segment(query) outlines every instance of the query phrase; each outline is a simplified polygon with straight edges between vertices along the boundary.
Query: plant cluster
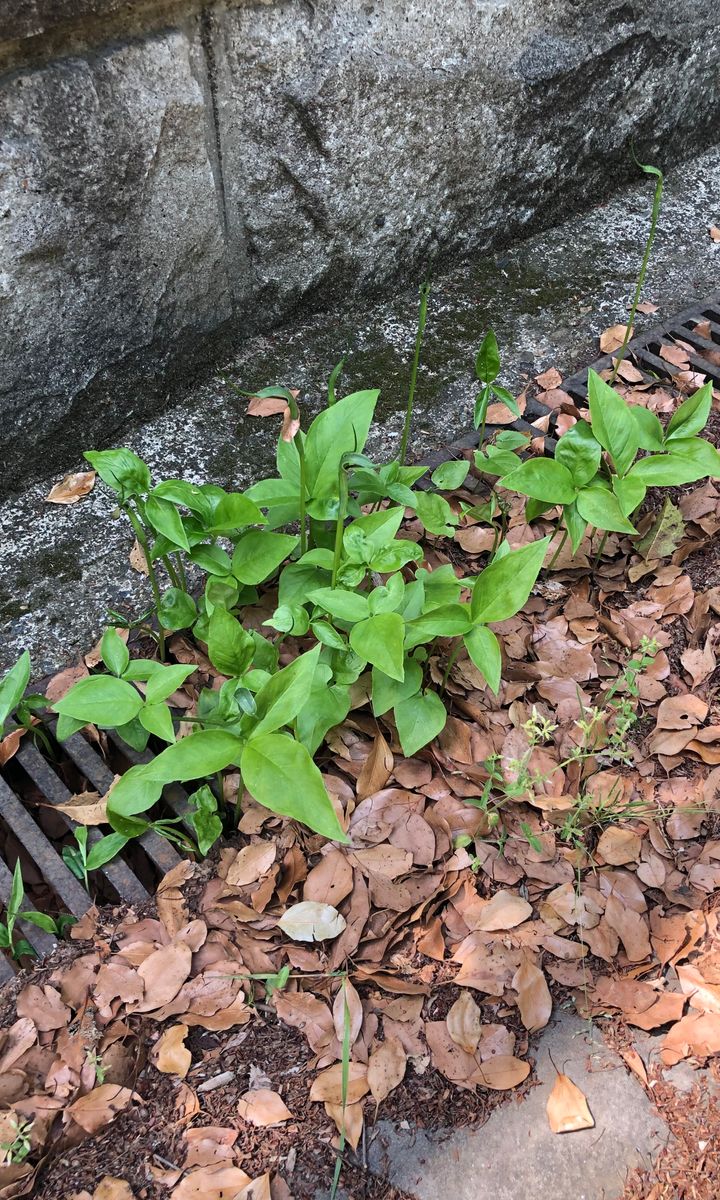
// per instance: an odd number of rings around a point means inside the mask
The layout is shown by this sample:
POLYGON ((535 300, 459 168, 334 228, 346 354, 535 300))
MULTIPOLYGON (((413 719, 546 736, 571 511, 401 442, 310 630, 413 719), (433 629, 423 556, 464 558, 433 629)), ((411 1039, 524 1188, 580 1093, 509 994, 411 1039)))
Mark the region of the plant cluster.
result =
MULTIPOLYGON (((88 724, 113 731, 138 753, 152 737, 166 747, 148 763, 130 768, 108 795, 107 814, 113 833, 93 841, 81 828, 63 856, 80 880, 114 856, 128 840, 153 828, 183 848, 206 853, 222 831, 225 814, 222 774, 229 767, 239 774, 237 810, 245 787, 260 804, 338 842, 347 840, 314 758, 329 731, 343 721, 351 708, 351 690, 362 677, 375 718, 391 716, 403 753, 409 758, 431 742, 446 726, 447 708, 431 677, 430 660, 438 640, 447 654, 446 676, 463 649, 495 693, 501 685, 501 648, 491 625, 509 619, 525 605, 544 563, 550 541, 547 535, 513 550, 504 539, 507 500, 493 489, 488 503, 478 506, 457 498, 453 506, 441 492, 461 489, 471 467, 467 461, 447 461, 420 485, 426 467, 405 465, 406 435, 400 457, 379 467, 364 453, 379 393, 365 390, 337 399, 338 363, 328 384, 326 406, 304 432, 294 392, 272 387, 256 395, 283 399, 286 407, 276 455, 277 473, 240 492, 173 479, 154 484, 148 466, 129 449, 91 451, 85 456, 115 495, 145 557, 155 605, 145 628, 157 638, 158 658, 133 658, 114 627, 107 628, 100 645, 104 670, 80 680, 53 707, 60 741, 88 724), (401 534, 408 511, 439 546, 450 542, 463 515, 490 522, 496 530, 488 566, 477 576, 459 579, 451 563, 429 571, 419 542, 401 534), (179 711, 172 698, 196 668, 166 661, 166 635, 188 630, 225 681, 202 691, 191 713, 179 711), (165 785, 198 783, 185 818, 154 819, 152 813, 165 785), (274 610, 257 629, 253 607, 275 596, 274 610)), ((650 486, 672 486, 720 474, 720 454, 699 435, 708 420, 712 396, 709 383, 680 405, 666 427, 646 408, 630 405, 593 371, 589 379, 590 421, 580 420, 558 440, 554 458, 520 457, 529 439, 510 429, 476 451, 476 468, 525 498, 529 523, 556 509, 575 553, 589 527, 634 536, 633 517, 650 486)), ((0 727, 13 711, 28 729, 46 701, 37 695, 23 699, 31 669, 26 653, 0 685, 0 727)), ((476 358, 476 374, 481 383, 474 419, 483 431, 492 396, 515 410, 514 398, 496 383, 500 367, 497 340, 490 330, 476 358)), ((408 432, 427 302, 424 287, 405 426, 408 432)), ((617 752, 627 730, 615 721, 617 752)))

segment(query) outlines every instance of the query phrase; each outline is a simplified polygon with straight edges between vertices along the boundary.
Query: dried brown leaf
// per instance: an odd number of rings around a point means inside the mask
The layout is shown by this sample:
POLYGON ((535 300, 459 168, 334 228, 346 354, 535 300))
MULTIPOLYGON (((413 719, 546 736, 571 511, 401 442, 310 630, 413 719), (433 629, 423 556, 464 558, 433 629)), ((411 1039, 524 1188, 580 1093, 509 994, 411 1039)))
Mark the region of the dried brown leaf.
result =
POLYGON ((586 1097, 567 1075, 558 1073, 553 1087, 547 1101, 546 1110, 551 1131, 556 1134, 571 1132, 594 1127, 595 1122, 588 1107, 586 1097))
POLYGON ((245 1092, 238 1102, 238 1112, 241 1118, 253 1125, 263 1127, 278 1125, 292 1118, 291 1113, 278 1093, 268 1088, 257 1088, 245 1092))
POLYGON ((151 1058, 158 1071, 184 1078, 187 1074, 192 1062, 192 1057, 191 1053, 184 1043, 189 1031, 187 1025, 179 1024, 168 1028, 160 1038, 153 1048, 151 1058))
POLYGON ((45 498, 46 502, 65 505, 75 504, 83 497, 89 494, 94 487, 96 476, 96 471, 67 473, 62 480, 53 486, 51 490, 45 498))

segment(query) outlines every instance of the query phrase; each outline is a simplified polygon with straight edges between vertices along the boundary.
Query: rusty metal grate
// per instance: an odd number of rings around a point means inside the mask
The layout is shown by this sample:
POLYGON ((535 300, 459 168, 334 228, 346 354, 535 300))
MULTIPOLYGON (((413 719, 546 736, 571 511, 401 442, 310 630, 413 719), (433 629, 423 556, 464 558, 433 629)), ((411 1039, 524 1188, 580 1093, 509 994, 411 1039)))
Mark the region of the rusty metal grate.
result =
MULTIPOLYGON (((56 842, 43 831, 42 810, 67 804, 72 795, 60 774, 60 761, 52 764, 27 737, 0 777, 0 823, 54 894, 58 906, 80 919, 92 904, 92 899, 64 862, 56 842), (22 799, 29 783, 42 795, 35 818, 22 799)), ((671 364, 659 356, 661 347, 679 339, 701 351, 718 352, 718 364, 689 352, 690 366, 720 384, 720 297, 715 297, 678 314, 675 318, 632 339, 627 351, 648 384, 672 377, 671 364), (699 322, 709 322, 710 340, 694 332, 694 328, 699 322)), ((181 860, 177 852, 165 839, 150 830, 132 845, 133 863, 121 855, 94 874, 103 897, 111 901, 139 905, 149 901, 153 883, 181 860)), ((93 746, 79 733, 64 741, 59 755, 74 766, 102 796, 109 790, 115 776, 93 746)), ((53 949, 56 939, 29 923, 19 922, 17 926, 41 958, 53 949)), ((449 457, 477 446, 478 434, 474 431, 425 459, 430 468, 438 465, 449 457)), ((533 399, 527 405, 525 416, 508 427, 538 437, 538 429, 529 422, 555 412, 533 399)), ((579 408, 587 405, 587 377, 589 367, 563 380, 562 386, 579 408)), ((176 784, 164 790, 163 802, 174 816, 185 817, 189 806, 186 792, 176 784)), ((139 755, 111 733, 108 742, 128 766, 149 761, 153 757, 149 750, 139 755)), ((13 874, 0 858, 0 905, 7 905, 13 874)), ((13 966, 0 954, 0 983, 13 977, 13 966)), ((612 357, 606 354, 591 365, 598 372, 612 367, 612 357)), ((54 813, 69 834, 76 824, 66 813, 54 813)), ((550 432, 545 439, 546 449, 551 452, 556 442, 550 432)), ((101 836, 96 829, 89 832, 90 845, 101 836)), ((487 426, 489 436, 502 427, 487 426)), ((55 731, 51 721, 48 732, 55 731)))
MULTIPOLYGON (((72 794, 61 776, 62 763, 72 764, 100 795, 105 795, 114 781, 114 774, 93 746, 79 733, 62 742, 58 762, 52 763, 27 736, 0 776, 0 824, 13 841, 24 863, 33 867, 44 883, 53 893, 58 907, 80 919, 94 902, 63 860, 57 837, 52 839, 43 828, 43 813, 56 809, 52 816, 69 834, 77 826, 71 817, 55 807, 68 804, 72 794), (31 787, 36 797, 35 812, 31 812, 24 800, 31 787)), ((94 873, 102 900, 140 905, 150 900, 153 883, 182 860, 168 841, 153 831, 149 831, 131 845, 135 866, 121 855, 94 873)), ((20 921, 17 926, 39 957, 43 957, 53 949, 57 939, 32 924, 20 921)), ((163 802, 170 815, 184 817, 189 807, 186 792, 176 784, 164 789, 163 802)), ((110 742, 129 765, 150 761, 153 756, 149 751, 139 755, 111 734, 110 742)), ((0 905, 7 906, 13 875, 6 863, 0 861, 0 905)), ((0 983, 13 977, 13 965, 0 954, 0 983)), ((101 835, 96 828, 89 831, 88 841, 91 846, 101 835)), ((55 721, 46 726, 49 733, 54 733, 55 721)))
MULTIPOLYGON (((659 356, 662 345, 671 346, 679 339, 700 351, 711 351, 718 355, 718 362, 712 362, 699 354, 687 353, 691 369, 701 372, 720 386, 720 295, 685 310, 666 322, 640 334, 630 340, 626 357, 631 360, 643 376, 643 382, 649 384, 671 380, 673 375, 672 364, 659 356), (693 331, 699 322, 709 322, 711 339, 705 338, 693 331)), ((500 426, 488 424, 485 429, 488 440, 503 429, 511 429, 537 438, 540 431, 530 423, 549 414, 550 430, 545 437, 545 451, 552 454, 556 443, 552 432, 557 411, 532 398, 527 403, 524 416, 509 425, 500 426)), ((561 386, 579 409, 587 408, 587 382, 589 369, 598 373, 613 368, 613 355, 606 354, 578 372, 563 379, 561 386)), ((472 430, 450 445, 422 458, 432 469, 451 457, 478 446, 478 432, 472 430)), ((469 478, 465 485, 470 491, 477 490, 476 482, 469 478)), ((422 479, 418 486, 431 486, 422 479)))

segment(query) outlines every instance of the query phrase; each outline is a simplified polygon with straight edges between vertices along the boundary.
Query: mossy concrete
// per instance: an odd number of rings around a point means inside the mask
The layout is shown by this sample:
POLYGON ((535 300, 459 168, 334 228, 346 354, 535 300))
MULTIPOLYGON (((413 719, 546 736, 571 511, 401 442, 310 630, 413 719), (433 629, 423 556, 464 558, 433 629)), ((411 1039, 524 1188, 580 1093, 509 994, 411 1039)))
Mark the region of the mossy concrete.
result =
MULTIPOLYGON (((475 391, 472 368, 474 353, 489 323, 496 329, 503 357, 502 382, 517 392, 533 376, 552 364, 567 374, 597 357, 600 330, 625 318, 646 235, 653 185, 642 176, 639 183, 590 213, 518 243, 507 252, 466 261, 453 271, 434 278, 423 361, 419 376, 412 444, 417 455, 453 441, 469 428, 475 391)), ((380 419, 371 439, 371 452, 380 458, 394 453, 401 426, 417 311, 417 292, 413 287, 385 302, 352 307, 289 324, 255 339, 173 407, 168 395, 168 411, 144 425, 115 419, 111 442, 129 445, 147 459, 156 479, 181 476, 242 488, 272 469, 278 419, 247 419, 244 403, 223 381, 222 375, 249 390, 277 382, 300 388, 305 423, 322 407, 325 383, 334 363, 347 351, 341 394, 363 387, 381 386, 380 419)), ((81 503, 65 509, 42 502, 57 474, 31 486, 4 507, 0 516, 0 668, 8 666, 26 646, 39 673, 46 673, 79 655, 96 638, 109 607, 136 615, 149 600, 144 580, 127 566, 132 537, 126 523, 113 517, 113 500, 101 484, 81 503)), ((720 223, 720 151, 713 151, 671 173, 644 296, 660 305, 658 316, 641 318, 645 326, 667 318, 720 287, 720 248, 708 236, 708 226, 720 223)), ((80 430, 62 465, 64 470, 82 469, 87 438, 80 430)))

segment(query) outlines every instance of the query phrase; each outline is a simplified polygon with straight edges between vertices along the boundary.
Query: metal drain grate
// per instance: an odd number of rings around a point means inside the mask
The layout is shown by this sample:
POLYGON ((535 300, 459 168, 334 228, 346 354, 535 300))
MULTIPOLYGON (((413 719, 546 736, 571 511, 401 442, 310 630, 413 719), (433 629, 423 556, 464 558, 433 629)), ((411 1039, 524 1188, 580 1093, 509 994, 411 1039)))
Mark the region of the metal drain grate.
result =
MULTIPOLYGON (((80 919, 92 904, 92 899, 64 862, 58 848, 42 829, 42 811, 70 802, 71 793, 60 775, 60 762, 50 763, 27 737, 0 777, 0 822, 22 853, 23 861, 32 863, 41 879, 52 890, 58 906, 80 919), (22 799, 29 785, 41 794, 35 818, 22 799)), ((690 366, 720 384, 720 298, 714 298, 676 315, 672 320, 632 339, 627 351, 648 384, 673 377, 672 365, 660 356, 661 347, 682 340, 700 352, 712 351, 719 356, 716 363, 688 351, 690 366), (700 322, 709 322, 710 339, 694 331, 700 322)), ((154 882, 181 861, 179 855, 165 839, 150 830, 132 845, 133 864, 121 855, 95 873, 102 896, 111 901, 141 905, 149 900, 154 882)), ((75 734, 63 743, 60 752, 102 796, 113 784, 114 774, 82 734, 75 734)), ((527 406, 525 416, 510 426, 487 426, 488 437, 502 428, 511 428, 537 438, 539 430, 529 422, 550 414, 552 424, 555 411, 532 399, 527 406)), ((423 460, 432 468, 479 443, 476 430, 423 460)), ((41 958, 56 945, 53 936, 22 920, 17 926, 41 958)), ((562 381, 562 387, 579 408, 587 406, 587 368, 562 381)), ((173 816, 185 817, 189 806, 186 792, 176 784, 164 790, 163 802, 173 816)), ((137 754, 111 733, 108 741, 129 766, 150 761, 152 753, 137 754)), ((0 906, 8 905, 13 874, 0 858, 0 906)), ((14 976, 11 962, 0 954, 0 983, 14 976)), ((69 833, 76 827, 71 817, 56 809, 55 816, 69 833)), ((605 355, 591 365, 598 372, 612 367, 612 355, 605 355)), ((545 438, 546 449, 551 452, 556 442, 550 433, 545 438)), ((97 830, 88 832, 91 844, 102 836, 97 830)), ((469 478, 466 485, 472 488, 480 483, 469 478)), ((53 734, 55 726, 51 721, 47 730, 53 734)))
MULTIPOLYGON (((630 340, 626 356, 643 375, 643 383, 650 384, 671 380, 676 372, 671 363, 660 356, 661 346, 671 346, 680 340, 700 351, 712 352, 718 356, 715 363, 699 354, 688 352, 688 359, 691 369, 702 373, 720 386, 720 296, 713 297, 682 312, 667 322, 640 334, 630 340), (710 340, 694 331, 699 323, 709 323, 710 340)), ((548 415, 552 431, 557 412, 533 398, 527 402, 524 416, 508 425, 486 425, 486 437, 490 439, 501 430, 511 429, 538 438, 539 430, 531 422, 548 415)), ((561 387, 579 409, 587 408, 587 382, 589 369, 599 373, 613 368, 613 355, 606 354, 580 371, 563 379, 561 387)), ((448 459, 478 446, 478 432, 473 430, 448 446, 423 458, 428 467, 434 468, 448 459)), ((545 452, 553 453, 556 443, 551 431, 545 435, 545 452)), ((469 477, 464 487, 470 491, 478 491, 482 482, 469 477)), ((429 483, 422 479, 418 486, 429 487, 429 483)))
MULTIPOLYGON (((100 795, 106 794, 114 781, 114 774, 89 742, 79 733, 62 742, 61 759, 52 764, 27 736, 0 776, 0 823, 15 844, 24 864, 30 864, 54 895, 58 907, 80 919, 94 902, 63 860, 59 848, 43 829, 43 811, 55 809, 52 818, 70 833, 77 825, 68 814, 60 811, 56 806, 69 804, 72 794, 60 775, 61 761, 72 764, 100 795), (31 789, 40 795, 33 815, 22 798, 31 789)), ((149 831, 131 845, 133 856, 141 863, 141 870, 120 855, 93 874, 102 897, 108 901, 140 905, 150 900, 153 883, 182 860, 168 841, 153 831, 149 831)), ((27 922, 20 921, 17 927, 41 958, 53 949, 56 938, 27 922)), ((189 807, 187 796, 180 786, 174 785, 164 790, 163 802, 170 815, 184 817, 189 807)), ((118 738, 111 737, 111 741, 129 765, 150 761, 152 753, 136 754, 118 738)), ((13 874, 6 864, 0 860, 0 905, 8 905, 13 874)), ((14 976, 13 967, 7 958, 0 954, 0 983, 14 976)), ((89 831, 89 845, 102 837, 96 828, 89 831)), ((49 733, 54 732, 55 722, 46 726, 49 733)))

